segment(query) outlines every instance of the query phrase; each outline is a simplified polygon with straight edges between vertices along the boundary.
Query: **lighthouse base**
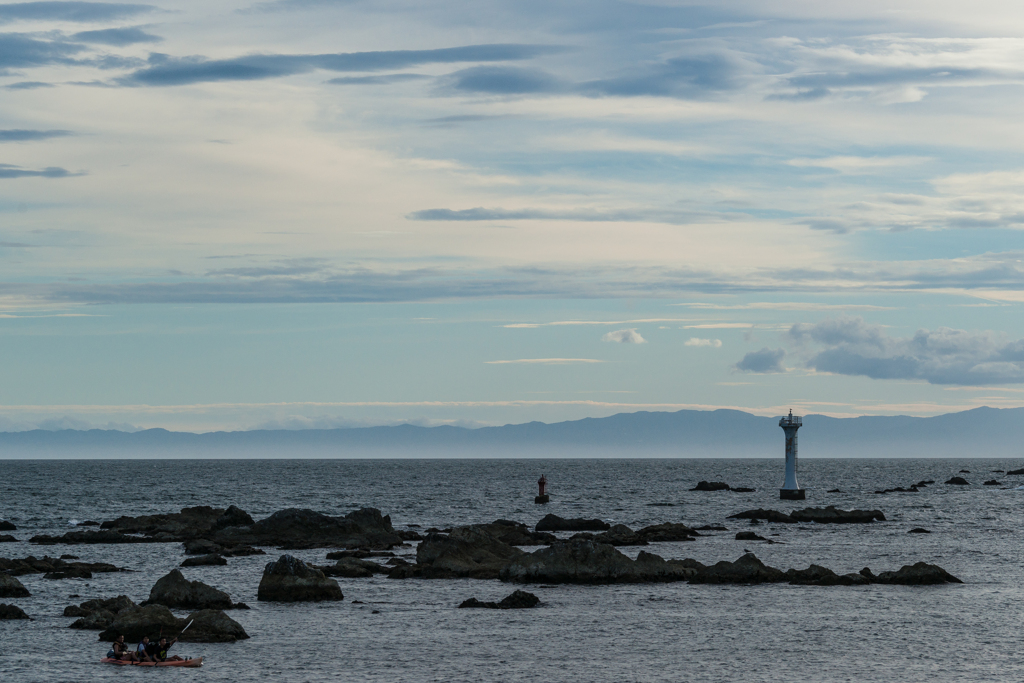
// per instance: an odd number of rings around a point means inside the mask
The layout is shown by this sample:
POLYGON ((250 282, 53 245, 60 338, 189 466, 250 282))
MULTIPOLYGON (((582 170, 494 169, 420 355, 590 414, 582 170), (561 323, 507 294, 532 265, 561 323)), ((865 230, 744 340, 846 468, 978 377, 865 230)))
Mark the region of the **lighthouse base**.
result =
POLYGON ((549 495, 545 494, 546 495, 536 496, 535 499, 535 504, 544 504, 548 503, 550 499, 549 495))
POLYGON ((805 500, 805 489, 780 489, 780 499, 785 500, 805 500))

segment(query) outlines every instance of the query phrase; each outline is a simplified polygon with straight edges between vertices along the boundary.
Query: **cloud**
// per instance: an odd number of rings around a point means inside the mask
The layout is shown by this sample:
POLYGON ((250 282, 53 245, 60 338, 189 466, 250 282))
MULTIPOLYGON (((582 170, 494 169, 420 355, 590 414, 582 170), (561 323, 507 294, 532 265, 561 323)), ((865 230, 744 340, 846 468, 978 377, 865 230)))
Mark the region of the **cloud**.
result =
POLYGON ((1004 335, 989 331, 977 332, 941 327, 933 331, 920 328, 911 338, 890 337, 881 326, 869 324, 859 317, 841 317, 812 324, 795 324, 787 335, 796 343, 820 346, 824 350, 815 350, 806 363, 807 367, 821 372, 884 379, 923 380, 931 384, 982 386, 992 384, 1024 383, 1024 339, 1010 340, 1004 335))
POLYGON ((671 318, 644 318, 646 319, 606 321, 577 320, 563 321, 557 321, 542 323, 514 323, 503 325, 504 328, 517 328, 528 329, 551 326, 580 326, 603 325, 618 325, 636 323, 680 322, 689 322, 691 319, 671 318))
POLYGON ((588 364, 603 363, 607 361, 595 359, 573 358, 537 358, 535 359, 499 360, 493 361, 485 361, 485 364, 536 364, 551 365, 574 364, 588 364))
POLYGON ((684 342, 684 346, 699 347, 705 347, 720 348, 723 342, 719 339, 691 338, 684 342))
POLYGON ((747 70, 736 52, 676 57, 657 64, 641 66, 630 73, 614 78, 593 80, 580 85, 580 91, 592 95, 628 97, 639 96, 664 96, 680 98, 692 98, 739 88, 741 83, 741 77, 747 70))
POLYGON ((126 18, 153 11, 157 8, 151 5, 95 2, 53 1, 10 3, 0 5, 0 24, 20 20, 86 22, 98 22, 126 18))
POLYGON ((62 130, 38 130, 16 129, 0 129, 0 142, 12 142, 33 141, 42 140, 73 135, 72 131, 62 130))
POLYGON ((12 179, 30 177, 59 178, 70 177, 81 174, 72 173, 65 169, 58 167, 48 167, 41 170, 31 170, 8 164, 0 164, 0 179, 12 179))
POLYGON ((567 87, 561 80, 542 70, 533 68, 493 66, 479 66, 458 71, 448 75, 443 81, 446 87, 459 91, 501 95, 565 92, 567 87))
POLYGON ((254 55, 222 60, 210 60, 200 57, 177 58, 161 54, 151 54, 150 65, 124 77, 119 82, 126 85, 153 86, 169 86, 208 82, 258 80, 309 72, 318 69, 340 72, 368 72, 442 63, 505 61, 527 59, 561 50, 551 46, 516 44, 486 44, 427 50, 407 50, 299 55, 274 54, 254 55))
POLYGON ((636 330, 636 328, 630 328, 628 329, 623 329, 610 332, 602 336, 602 341, 623 343, 640 344, 646 343, 646 341, 636 330))
POLYGON ((405 217, 410 220, 421 221, 498 221, 521 220, 559 220, 587 222, 647 222, 673 224, 688 224, 700 221, 706 222, 723 220, 725 215, 705 212, 665 211, 645 209, 625 209, 611 210, 589 209, 542 209, 536 208, 512 209, 475 207, 475 208, 458 210, 440 208, 415 211, 405 217))
POLYGON ((0 70, 42 66, 58 63, 72 63, 71 56, 79 53, 85 48, 81 45, 57 40, 43 40, 18 33, 0 33, 0 70))
POLYGON ((55 87, 53 84, 39 81, 20 81, 22 82, 17 82, 3 86, 4 89, 15 90, 28 90, 44 88, 50 88, 55 87))
POLYGON ((679 303, 670 305, 677 306, 682 306, 699 309, 722 310, 746 310, 819 311, 842 310, 894 310, 890 307, 864 304, 826 304, 811 302, 750 302, 752 303, 732 305, 708 303, 679 303))
POLYGON ((330 79, 325 83, 336 85, 385 85, 410 81, 426 79, 431 78, 425 74, 407 73, 397 73, 374 76, 348 77, 341 77, 330 79))
POLYGON ((760 373, 783 373, 787 369, 781 364, 786 355, 785 349, 770 349, 766 347, 758 351, 750 352, 745 355, 734 367, 738 370, 745 372, 760 373))
POLYGON ((138 27, 126 27, 95 30, 80 32, 71 35, 70 38, 79 42, 99 44, 121 47, 141 43, 153 43, 162 41, 162 37, 147 33, 138 27))

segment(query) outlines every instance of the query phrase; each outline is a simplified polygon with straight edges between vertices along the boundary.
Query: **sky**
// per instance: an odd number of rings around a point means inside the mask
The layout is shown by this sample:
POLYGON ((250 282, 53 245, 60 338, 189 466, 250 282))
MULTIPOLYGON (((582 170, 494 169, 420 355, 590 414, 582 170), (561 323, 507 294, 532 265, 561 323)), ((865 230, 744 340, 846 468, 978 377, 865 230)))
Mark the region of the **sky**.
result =
POLYGON ((733 408, 760 414, 933 415, 981 406, 1024 407, 1024 126, 1024 10, 1007 1, 619 1, 163 0, 152 2, 0 2, 0 430, 83 428, 211 430, 413 424, 466 426, 574 419, 634 411, 733 408))

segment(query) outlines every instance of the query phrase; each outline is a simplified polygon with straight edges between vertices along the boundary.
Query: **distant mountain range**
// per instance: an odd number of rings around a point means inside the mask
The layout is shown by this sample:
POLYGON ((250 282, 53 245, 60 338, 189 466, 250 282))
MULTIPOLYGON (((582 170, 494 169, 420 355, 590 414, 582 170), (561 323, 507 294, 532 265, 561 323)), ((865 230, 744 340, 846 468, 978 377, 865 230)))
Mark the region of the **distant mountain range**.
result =
MULTIPOLYGON (((483 428, 395 426, 317 430, 263 430, 203 433, 173 432, 162 429, 127 432, 108 430, 81 430, 0 432, 0 458, 161 457, 310 458, 450 457, 782 457, 784 445, 778 417, 768 418, 733 410, 698 411, 684 410, 676 412, 640 412, 548 424, 539 422, 483 428)), ((933 417, 877 416, 838 419, 819 415, 807 415, 798 436, 800 457, 1024 457, 1024 408, 998 409, 985 407, 933 417)))

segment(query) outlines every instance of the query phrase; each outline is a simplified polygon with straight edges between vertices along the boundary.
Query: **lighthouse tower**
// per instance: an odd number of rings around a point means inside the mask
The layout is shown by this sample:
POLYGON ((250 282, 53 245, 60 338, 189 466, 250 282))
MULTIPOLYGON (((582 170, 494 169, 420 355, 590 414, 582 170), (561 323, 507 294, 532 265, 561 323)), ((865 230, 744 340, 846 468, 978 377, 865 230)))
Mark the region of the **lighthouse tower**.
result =
POLYGON ((797 431, 802 425, 802 417, 793 415, 791 409, 788 416, 781 419, 779 425, 784 430, 786 447, 785 458, 785 482, 780 491, 780 498, 788 500, 805 500, 805 490, 800 488, 796 477, 797 465, 797 431))

